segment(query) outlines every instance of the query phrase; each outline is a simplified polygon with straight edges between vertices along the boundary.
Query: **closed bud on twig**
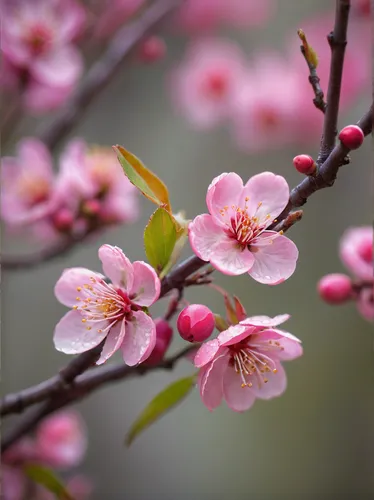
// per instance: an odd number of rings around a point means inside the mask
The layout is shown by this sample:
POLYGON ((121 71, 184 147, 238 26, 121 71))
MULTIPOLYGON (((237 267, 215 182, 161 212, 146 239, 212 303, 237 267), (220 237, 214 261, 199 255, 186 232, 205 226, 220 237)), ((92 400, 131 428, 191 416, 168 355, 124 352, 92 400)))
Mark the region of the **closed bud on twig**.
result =
POLYGON ((142 42, 139 48, 139 59, 146 63, 153 63, 158 61, 164 58, 166 53, 166 45, 165 41, 161 38, 157 36, 151 36, 142 42))
POLYGON ((351 150, 358 149, 362 144, 364 140, 364 134, 361 128, 356 125, 350 125, 343 128, 339 134, 339 138, 342 144, 351 150))
POLYGON ((192 304, 183 309, 179 315, 177 321, 177 327, 180 334, 183 339, 190 342, 204 342, 212 333, 215 326, 215 319, 211 310, 204 305, 198 304, 192 304))
POLYGON ((312 157, 308 155, 302 154, 297 156, 293 159, 293 163, 297 171, 303 174, 308 175, 312 175, 315 173, 316 169, 316 164, 312 157))
POLYGON ((320 297, 326 302, 330 304, 339 304, 343 303, 347 301, 351 298, 352 294, 352 283, 350 278, 343 274, 337 274, 330 274, 323 277, 319 282, 317 287, 320 297))

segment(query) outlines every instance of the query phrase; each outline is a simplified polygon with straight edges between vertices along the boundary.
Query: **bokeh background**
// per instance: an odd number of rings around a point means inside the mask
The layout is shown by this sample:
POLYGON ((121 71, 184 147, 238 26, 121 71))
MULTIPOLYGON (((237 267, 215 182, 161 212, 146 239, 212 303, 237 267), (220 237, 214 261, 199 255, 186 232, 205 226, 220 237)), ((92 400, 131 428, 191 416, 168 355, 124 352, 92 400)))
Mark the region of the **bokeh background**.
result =
MULTIPOLYGON (((335 188, 317 192, 306 205, 303 221, 295 226, 289 234, 300 249, 299 265, 293 277, 279 287, 265 287, 246 276, 231 278, 216 274, 216 282, 241 298, 249 314, 273 315, 286 312, 293 315, 286 327, 303 341, 305 356, 286 366, 289 382, 287 392, 279 399, 257 402, 249 412, 237 415, 224 406, 211 413, 202 405, 197 390, 181 405, 148 430, 127 450, 123 444, 125 434, 134 419, 151 398, 172 381, 191 372, 191 364, 182 360, 173 372, 155 372, 145 377, 117 383, 96 392, 77 406, 86 420, 89 434, 89 450, 82 468, 95 482, 94 500, 236 500, 249 498, 259 500, 374 499, 374 359, 372 326, 358 315, 353 304, 334 308, 323 303, 316 294, 316 282, 325 273, 344 271, 337 255, 339 239, 346 227, 373 223, 373 192, 372 145, 369 139, 358 152, 352 154, 352 164, 342 168, 335 188)), ((224 129, 203 133, 196 131, 175 115, 165 89, 165 72, 182 56, 184 41, 168 36, 168 54, 165 60, 152 66, 125 65, 120 73, 90 108, 73 134, 102 145, 122 144, 137 155, 168 184, 174 208, 185 209, 190 218, 205 211, 205 192, 212 178, 223 171, 237 171, 244 179, 265 169, 285 176, 291 186, 300 181, 300 176, 292 166, 292 158, 299 153, 318 154, 318 141, 307 152, 296 147, 253 155, 238 152, 224 129)), ((53 286, 65 267, 82 266, 100 270, 97 249, 103 243, 119 245, 132 260, 144 258, 142 231, 154 207, 144 199, 141 219, 137 224, 108 231, 65 256, 36 269, 2 273, 2 392, 18 390, 49 377, 70 359, 54 350, 52 340, 54 326, 65 310, 53 296, 53 286)), ((334 2, 322 0, 279 0, 277 14, 267 27, 237 33, 227 31, 225 35, 239 41, 248 54, 260 47, 275 47, 307 16, 330 8, 334 2)), ((186 291, 188 301, 205 303, 217 312, 223 312, 222 297, 209 289, 196 288, 186 291)), ((371 93, 369 88, 339 120, 340 126, 356 121, 367 110, 371 93)), ((25 251, 25 241, 3 238, 3 250, 25 251)), ((20 133, 32 134, 34 123, 25 123, 20 133)), ((183 344, 176 334, 170 351, 178 350, 183 344)), ((164 302, 154 308, 155 316, 162 313, 164 302)))

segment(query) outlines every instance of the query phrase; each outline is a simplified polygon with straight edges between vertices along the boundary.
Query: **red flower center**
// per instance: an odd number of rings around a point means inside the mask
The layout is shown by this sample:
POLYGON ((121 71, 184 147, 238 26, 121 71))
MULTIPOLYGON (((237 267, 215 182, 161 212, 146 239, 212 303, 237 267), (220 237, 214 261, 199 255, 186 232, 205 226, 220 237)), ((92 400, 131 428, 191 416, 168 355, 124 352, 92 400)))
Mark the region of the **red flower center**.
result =
POLYGON ((34 24, 30 29, 27 35, 26 40, 27 45, 29 46, 34 56, 38 56, 45 53, 51 43, 53 38, 53 34, 50 28, 45 25, 41 24, 34 24))
POLYGON ((208 96, 218 99, 223 97, 226 93, 228 89, 228 82, 227 73, 221 70, 221 71, 216 70, 211 72, 207 75, 203 85, 203 89, 208 96))

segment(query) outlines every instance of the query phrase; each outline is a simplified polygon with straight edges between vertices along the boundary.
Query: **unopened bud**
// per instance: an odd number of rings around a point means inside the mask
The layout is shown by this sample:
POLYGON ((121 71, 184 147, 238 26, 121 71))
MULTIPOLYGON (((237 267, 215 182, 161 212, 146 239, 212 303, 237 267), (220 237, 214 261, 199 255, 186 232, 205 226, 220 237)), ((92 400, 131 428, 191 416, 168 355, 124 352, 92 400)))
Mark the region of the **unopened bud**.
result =
POLYGON ((158 61, 164 58, 166 53, 166 46, 165 41, 161 38, 157 36, 151 36, 142 43, 139 48, 139 58, 144 62, 149 63, 153 63, 158 61))
POLYGON ((157 318, 154 320, 156 327, 156 341, 155 346, 151 354, 143 364, 151 366, 156 365, 161 362, 172 340, 173 330, 168 322, 162 318, 157 318))
POLYGON ((311 156, 303 154, 297 156, 293 159, 293 163, 297 171, 303 174, 307 175, 311 175, 315 172, 316 168, 316 164, 311 156))
POLYGON ((352 289, 352 285, 351 281, 349 277, 343 274, 330 274, 325 276, 319 281, 318 286, 318 291, 321 298, 325 301, 330 304, 340 304, 345 302, 351 298, 352 289))
POLYGON ((361 128, 356 125, 350 125, 343 128, 339 134, 339 138, 342 144, 351 150, 359 148, 362 144, 364 140, 364 134, 361 128))
POLYGON ((183 339, 190 342, 201 342, 207 339, 213 332, 215 324, 214 316, 211 310, 206 306, 199 304, 194 304, 188 306, 182 310, 177 319, 177 327, 180 334, 183 339))
POLYGON ((70 210, 66 208, 62 208, 53 215, 53 223, 55 228, 59 231, 64 232, 69 231, 72 227, 75 219, 73 214, 70 210))

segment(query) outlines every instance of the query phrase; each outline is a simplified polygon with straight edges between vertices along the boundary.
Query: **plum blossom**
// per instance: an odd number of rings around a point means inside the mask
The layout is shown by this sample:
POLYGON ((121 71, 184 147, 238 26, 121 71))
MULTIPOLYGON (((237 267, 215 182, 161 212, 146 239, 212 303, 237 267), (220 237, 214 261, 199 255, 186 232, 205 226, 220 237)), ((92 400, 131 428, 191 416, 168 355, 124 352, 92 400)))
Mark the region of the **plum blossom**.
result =
POLYGON ((55 286, 55 294, 58 300, 72 310, 65 315, 56 326, 54 334, 54 342, 56 349, 67 354, 77 354, 93 348, 105 340, 100 357, 96 364, 102 364, 121 348, 125 363, 130 366, 143 362, 150 356, 156 341, 156 327, 154 322, 144 309, 150 306, 158 299, 160 292, 160 280, 152 267, 141 261, 130 262, 120 248, 104 244, 98 251, 105 275, 111 280, 111 284, 107 283, 103 275, 84 268, 71 268, 65 270, 55 286))
POLYGON ((35 110, 43 111, 47 108, 53 108, 64 100, 74 87, 83 70, 83 63, 80 53, 72 42, 80 33, 85 21, 85 12, 82 6, 74 0, 37 0, 31 3, 26 0, 21 0, 17 2, 7 2, 2 5, 2 49, 4 57, 12 64, 18 74, 19 81, 26 82, 25 89, 25 96, 26 104, 35 110), (46 92, 48 106, 41 98, 41 92, 46 92))
POLYGON ((370 321, 374 321, 374 278, 373 255, 373 227, 369 226, 363 226, 348 229, 343 235, 340 244, 340 257, 342 261, 352 274, 360 280, 367 282, 367 286, 363 286, 359 291, 357 297, 357 307, 361 315, 366 319, 370 321))
POLYGON ((263 24, 268 18, 273 9, 273 2, 270 0, 263 0, 259 2, 255 0, 230 0, 230 3, 225 0, 186 0, 177 12, 175 18, 176 28, 191 32, 212 30, 221 26, 232 26, 245 27, 259 25, 263 24))
POLYGON ((10 226, 24 225, 40 219, 45 216, 53 210, 53 182, 52 159, 48 150, 42 142, 36 139, 30 138, 26 138, 19 142, 17 157, 6 157, 2 158, 1 180, 1 215, 3 220, 10 226))
POLYGON ((189 225, 189 238, 191 246, 196 255, 205 261, 209 261, 217 270, 229 275, 238 275, 248 272, 257 282, 274 285, 282 282, 293 274, 298 256, 298 250, 294 243, 280 233, 267 229, 286 206, 289 198, 289 186, 284 178, 269 172, 264 172, 254 176, 244 185, 240 176, 232 172, 222 174, 214 179, 208 188, 206 199, 209 214, 198 215, 189 225))
POLYGON ((256 398, 269 399, 279 396, 285 391, 287 382, 286 375, 280 361, 292 360, 302 355, 302 348, 299 340, 291 334, 276 328, 288 319, 289 315, 281 315, 274 318, 263 316, 249 317, 221 332, 216 339, 208 341, 201 346, 194 359, 195 366, 200 369, 198 377, 198 385, 203 403, 210 411, 219 406, 223 397, 229 407, 235 411, 240 412, 247 410, 252 406, 256 398))
POLYGON ((214 39, 205 39, 193 42, 188 49, 184 61, 174 71, 171 76, 171 91, 176 107, 187 119, 191 124, 199 128, 206 129, 210 128, 226 119, 229 115, 244 72, 244 61, 242 53, 236 44, 214 39))

